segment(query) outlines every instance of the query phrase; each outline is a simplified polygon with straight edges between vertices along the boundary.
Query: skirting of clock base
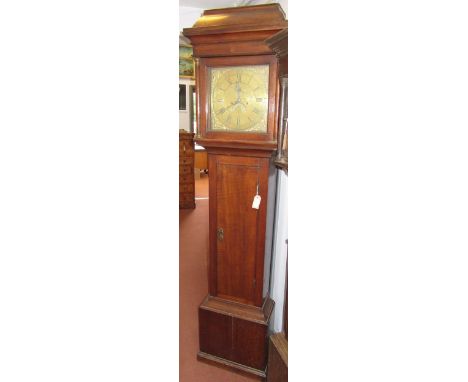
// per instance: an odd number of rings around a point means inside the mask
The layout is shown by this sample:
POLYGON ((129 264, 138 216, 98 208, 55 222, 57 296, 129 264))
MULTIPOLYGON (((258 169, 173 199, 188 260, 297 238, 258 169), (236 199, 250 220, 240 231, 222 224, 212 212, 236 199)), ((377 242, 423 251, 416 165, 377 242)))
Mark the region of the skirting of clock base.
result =
POLYGON ((199 328, 200 350, 198 357, 226 367, 227 366, 260 377, 265 377, 267 364, 268 340, 268 325, 274 305, 274 301, 267 297, 262 307, 258 307, 236 303, 211 296, 207 296, 199 308, 199 328))
POLYGON ((247 375, 251 378, 253 376, 257 376, 256 380, 261 381, 265 381, 266 375, 266 371, 261 371, 251 368, 245 366, 231 361, 208 354, 201 352, 200 351, 197 355, 198 360, 209 364, 218 367, 224 368, 233 372, 245 375, 247 375))

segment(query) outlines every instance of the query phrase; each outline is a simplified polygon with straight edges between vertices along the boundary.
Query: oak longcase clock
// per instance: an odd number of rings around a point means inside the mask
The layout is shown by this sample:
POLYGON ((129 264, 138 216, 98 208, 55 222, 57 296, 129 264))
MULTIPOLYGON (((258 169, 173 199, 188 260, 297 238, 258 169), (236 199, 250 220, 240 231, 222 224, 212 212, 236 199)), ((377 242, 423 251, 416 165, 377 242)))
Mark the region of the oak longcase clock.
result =
POLYGON ((186 28, 183 33, 192 43, 196 66, 198 134, 195 138, 196 142, 207 149, 209 174, 209 269, 208 294, 199 307, 199 359, 232 368, 264 378, 266 373, 268 327, 274 303, 269 296, 269 284, 273 227, 274 197, 276 174, 273 159, 277 143, 279 85, 278 74, 278 58, 264 40, 287 27, 284 14, 278 3, 258 6, 206 10, 192 28, 186 28))

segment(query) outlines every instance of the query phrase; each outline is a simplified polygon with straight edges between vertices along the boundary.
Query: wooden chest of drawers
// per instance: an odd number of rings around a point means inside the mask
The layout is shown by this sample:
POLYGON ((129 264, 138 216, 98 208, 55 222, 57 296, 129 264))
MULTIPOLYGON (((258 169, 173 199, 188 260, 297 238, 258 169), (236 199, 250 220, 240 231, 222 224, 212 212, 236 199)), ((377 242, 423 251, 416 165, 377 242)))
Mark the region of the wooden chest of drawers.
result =
POLYGON ((187 132, 184 130, 179 130, 179 208, 195 208, 195 197, 194 174, 194 142, 193 140, 194 134, 187 132))

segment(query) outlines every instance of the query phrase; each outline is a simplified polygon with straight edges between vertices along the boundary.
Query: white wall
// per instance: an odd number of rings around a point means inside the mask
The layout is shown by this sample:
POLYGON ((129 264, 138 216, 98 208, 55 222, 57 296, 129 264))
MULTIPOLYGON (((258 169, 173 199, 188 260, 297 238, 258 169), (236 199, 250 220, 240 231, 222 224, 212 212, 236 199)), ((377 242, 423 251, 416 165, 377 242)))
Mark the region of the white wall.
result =
POLYGON ((251 0, 247 2, 246 1, 247 4, 245 5, 256 5, 272 3, 279 3, 284 11, 287 19, 288 15, 288 0, 251 0))
POLYGON ((279 332, 282 330, 283 320, 283 312, 285 292, 286 271, 287 249, 286 239, 288 238, 288 175, 282 170, 278 170, 276 214, 276 220, 273 245, 273 254, 271 275, 270 294, 271 298, 275 301, 275 306, 270 324, 270 331, 279 332))
POLYGON ((281 6, 284 12, 285 12, 286 18, 287 20, 288 18, 288 0, 280 0, 278 1, 277 1, 281 6))
POLYGON ((203 9, 199 8, 187 7, 179 7, 179 30, 180 32, 184 28, 192 27, 196 20, 200 17, 203 12, 203 9))

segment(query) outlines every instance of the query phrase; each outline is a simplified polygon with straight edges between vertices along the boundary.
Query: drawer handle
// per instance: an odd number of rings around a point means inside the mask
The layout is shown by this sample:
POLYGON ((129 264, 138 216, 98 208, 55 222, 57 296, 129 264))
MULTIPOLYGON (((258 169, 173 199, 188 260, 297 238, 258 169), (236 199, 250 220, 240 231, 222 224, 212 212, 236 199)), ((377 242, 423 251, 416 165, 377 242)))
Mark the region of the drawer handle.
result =
POLYGON ((224 232, 223 228, 218 228, 217 231, 217 236, 218 240, 222 241, 224 238, 224 232))

